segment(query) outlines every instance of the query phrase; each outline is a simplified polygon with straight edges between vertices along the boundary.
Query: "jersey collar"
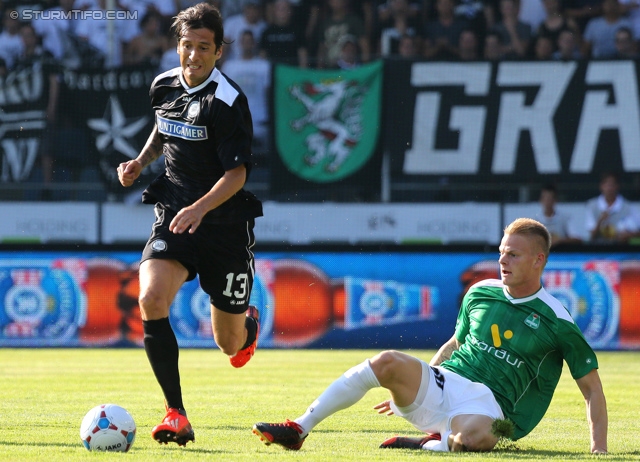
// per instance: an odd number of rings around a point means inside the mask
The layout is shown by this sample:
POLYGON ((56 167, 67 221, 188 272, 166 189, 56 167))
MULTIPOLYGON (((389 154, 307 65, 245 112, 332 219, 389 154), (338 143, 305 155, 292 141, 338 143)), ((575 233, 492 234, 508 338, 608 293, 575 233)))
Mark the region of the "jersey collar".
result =
POLYGON ((525 303, 537 298, 540 298, 540 295, 546 290, 541 285, 540 289, 533 294, 529 296, 522 298, 514 298, 508 291, 506 286, 503 286, 503 292, 505 296, 510 302, 514 304, 525 303))
POLYGON ((217 68, 214 68, 208 78, 203 82, 199 85, 195 87, 189 87, 189 86, 184 79, 182 71, 179 74, 179 79, 181 84, 188 94, 192 94, 206 87, 209 83, 213 81, 218 82, 219 78, 221 74, 217 68))

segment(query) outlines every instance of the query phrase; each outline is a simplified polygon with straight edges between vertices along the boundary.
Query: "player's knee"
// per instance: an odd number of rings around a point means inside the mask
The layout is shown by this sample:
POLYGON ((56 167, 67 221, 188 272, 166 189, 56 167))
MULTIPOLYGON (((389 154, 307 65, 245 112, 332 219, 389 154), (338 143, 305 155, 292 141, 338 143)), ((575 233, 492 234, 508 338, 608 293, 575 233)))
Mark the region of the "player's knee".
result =
POLYGON ((467 451, 470 452, 484 452, 491 451, 495 446, 497 442, 497 438, 490 434, 476 431, 464 431, 452 436, 454 441, 450 442, 450 451, 457 452, 467 451))
POLYGON ((393 380, 398 369, 398 365, 401 360, 401 353, 393 350, 388 350, 380 353, 373 357, 370 362, 372 369, 378 380, 383 387, 385 383, 393 380))
POLYGON ((169 312, 169 305, 165 299, 157 293, 151 290, 147 290, 140 293, 138 300, 142 318, 146 320, 151 320, 160 319, 168 316, 169 312))
POLYGON ((215 339, 215 341, 219 349, 225 354, 229 356, 235 355, 241 348, 243 346, 244 340, 242 336, 231 332, 227 332, 223 334, 219 334, 215 339))

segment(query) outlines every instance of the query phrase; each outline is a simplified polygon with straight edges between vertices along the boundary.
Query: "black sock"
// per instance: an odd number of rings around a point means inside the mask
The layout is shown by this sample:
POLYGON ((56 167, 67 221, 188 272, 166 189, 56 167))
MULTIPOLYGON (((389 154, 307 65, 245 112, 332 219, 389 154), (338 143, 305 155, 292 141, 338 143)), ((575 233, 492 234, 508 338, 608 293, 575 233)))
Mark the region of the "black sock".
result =
POLYGON ((258 324, 256 320, 252 317, 246 317, 245 322, 245 327, 247 330, 247 339, 244 345, 239 349, 241 350, 246 348, 252 344, 255 340, 257 335, 258 324))
POLYGON ((184 409, 182 398, 178 365, 179 352, 178 343, 168 318, 164 318, 157 320, 143 321, 144 337, 144 345, 146 353, 156 378, 163 392, 168 407, 180 409, 184 409))

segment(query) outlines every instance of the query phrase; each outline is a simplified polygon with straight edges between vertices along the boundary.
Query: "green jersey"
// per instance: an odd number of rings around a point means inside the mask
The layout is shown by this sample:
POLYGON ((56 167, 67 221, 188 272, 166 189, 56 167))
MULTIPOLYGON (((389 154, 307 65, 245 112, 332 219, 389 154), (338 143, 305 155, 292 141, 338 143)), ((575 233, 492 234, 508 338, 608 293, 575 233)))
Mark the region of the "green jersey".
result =
POLYGON ((512 298, 500 280, 491 279, 480 282, 471 287, 465 296, 457 319, 455 335, 461 346, 441 366, 472 381, 482 383, 491 389, 505 416, 515 423, 514 439, 519 439, 528 434, 538 423, 546 412, 562 372, 563 360, 567 362, 573 378, 579 379, 598 366, 596 356, 567 310, 543 288, 529 297, 517 299, 512 298))

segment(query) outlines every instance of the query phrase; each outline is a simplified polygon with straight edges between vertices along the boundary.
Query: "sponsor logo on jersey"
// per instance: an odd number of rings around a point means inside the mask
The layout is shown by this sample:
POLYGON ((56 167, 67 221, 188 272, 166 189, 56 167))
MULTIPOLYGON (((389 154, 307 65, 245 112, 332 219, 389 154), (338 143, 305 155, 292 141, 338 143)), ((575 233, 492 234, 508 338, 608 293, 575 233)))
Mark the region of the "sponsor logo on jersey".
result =
POLYGON ((180 138, 191 141, 202 141, 208 139, 207 127, 188 124, 183 122, 168 119, 158 116, 157 119, 157 123, 158 131, 163 134, 180 138))
MULTIPOLYGON (((496 323, 491 326, 491 332, 494 345, 498 349, 502 344, 501 336, 499 327, 496 323)), ((502 335, 506 340, 510 340, 513 336, 513 332, 510 330, 506 330, 502 335)))
POLYGON ((472 344, 480 350, 492 355, 498 359, 503 360, 513 367, 519 368, 524 362, 516 356, 509 352, 505 350, 497 348, 486 343, 470 335, 470 343, 472 344))
POLYGON ((525 324, 533 329, 537 329, 540 325, 540 319, 539 315, 535 313, 531 313, 526 319, 524 322, 525 324))

